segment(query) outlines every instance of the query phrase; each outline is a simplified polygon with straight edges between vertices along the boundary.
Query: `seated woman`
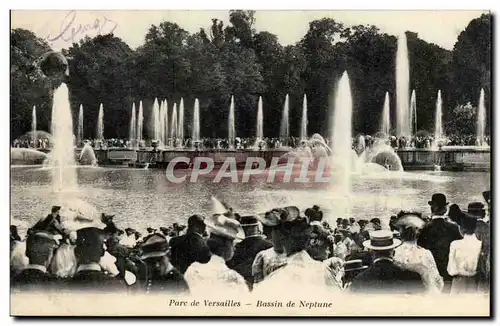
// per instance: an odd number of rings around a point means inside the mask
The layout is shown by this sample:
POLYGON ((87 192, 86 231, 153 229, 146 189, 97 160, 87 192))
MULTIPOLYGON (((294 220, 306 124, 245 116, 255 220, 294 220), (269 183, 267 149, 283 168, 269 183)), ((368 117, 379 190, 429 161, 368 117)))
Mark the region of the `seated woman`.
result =
POLYGON ((406 212, 400 212, 393 224, 399 229, 402 244, 395 249, 394 258, 394 263, 400 267, 420 274, 426 290, 433 293, 441 292, 444 284, 436 265, 434 257, 430 251, 417 245, 417 240, 420 230, 424 227, 425 223, 420 213, 406 212))

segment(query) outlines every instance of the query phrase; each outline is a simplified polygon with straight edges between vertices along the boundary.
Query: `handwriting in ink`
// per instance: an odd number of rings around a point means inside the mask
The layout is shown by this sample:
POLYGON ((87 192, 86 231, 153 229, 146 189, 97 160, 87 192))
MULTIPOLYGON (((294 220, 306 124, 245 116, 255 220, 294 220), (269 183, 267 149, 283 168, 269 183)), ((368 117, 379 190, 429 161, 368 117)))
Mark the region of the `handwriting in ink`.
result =
POLYGON ((82 36, 91 33, 95 33, 98 35, 109 34, 114 32, 118 24, 114 21, 104 16, 100 19, 96 18, 91 22, 87 24, 83 24, 75 23, 76 15, 76 11, 74 10, 68 13, 65 17, 61 23, 60 30, 57 35, 53 36, 49 33, 46 39, 50 42, 52 42, 60 39, 66 42, 75 42, 78 36, 82 36))

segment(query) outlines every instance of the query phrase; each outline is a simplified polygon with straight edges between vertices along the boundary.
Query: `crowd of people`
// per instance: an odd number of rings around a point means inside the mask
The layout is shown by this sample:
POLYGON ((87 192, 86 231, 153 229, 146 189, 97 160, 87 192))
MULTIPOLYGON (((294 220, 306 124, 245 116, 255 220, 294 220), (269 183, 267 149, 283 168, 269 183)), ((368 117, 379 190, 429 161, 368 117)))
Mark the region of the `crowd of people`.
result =
POLYGON ((73 231, 66 229, 59 213, 62 207, 54 206, 48 215, 29 228, 24 240, 19 236, 16 226, 11 226, 11 286, 14 292, 39 291, 123 291, 127 293, 151 293, 207 295, 223 292, 227 296, 266 293, 271 288, 275 291, 315 291, 361 293, 402 293, 406 294, 429 293, 489 293, 490 275, 490 234, 489 213, 491 206, 490 192, 483 192, 484 202, 471 202, 466 210, 448 202, 445 194, 435 193, 429 202, 430 218, 419 213, 402 211, 391 218, 387 224, 377 218, 370 219, 338 218, 334 225, 329 224, 320 207, 315 205, 302 212, 295 206, 275 208, 263 214, 241 216, 226 205, 226 211, 207 216, 193 215, 187 219, 187 226, 176 223, 168 227, 148 228, 145 235, 131 228, 122 229, 117 226, 112 215, 102 214, 101 221, 104 227, 86 226, 73 231))

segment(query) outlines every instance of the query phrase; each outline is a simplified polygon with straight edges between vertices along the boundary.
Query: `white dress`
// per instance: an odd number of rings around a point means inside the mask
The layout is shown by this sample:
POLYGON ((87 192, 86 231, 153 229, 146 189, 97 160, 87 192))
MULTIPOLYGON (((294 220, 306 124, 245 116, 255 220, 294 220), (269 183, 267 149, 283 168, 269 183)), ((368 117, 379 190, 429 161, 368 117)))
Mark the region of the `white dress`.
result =
POLYGON ((220 256, 212 255, 210 261, 204 265, 198 262, 192 263, 185 272, 184 277, 188 284, 191 295, 206 298, 221 298, 219 299, 236 298, 248 295, 249 289, 243 277, 235 271, 228 268, 224 259, 220 256))
POLYGON ((449 261, 448 263, 447 270, 450 275, 454 277, 450 294, 468 293, 477 292, 478 288, 475 277, 481 249, 482 242, 478 240, 475 235, 468 235, 466 234, 462 240, 455 240, 450 245, 449 261))

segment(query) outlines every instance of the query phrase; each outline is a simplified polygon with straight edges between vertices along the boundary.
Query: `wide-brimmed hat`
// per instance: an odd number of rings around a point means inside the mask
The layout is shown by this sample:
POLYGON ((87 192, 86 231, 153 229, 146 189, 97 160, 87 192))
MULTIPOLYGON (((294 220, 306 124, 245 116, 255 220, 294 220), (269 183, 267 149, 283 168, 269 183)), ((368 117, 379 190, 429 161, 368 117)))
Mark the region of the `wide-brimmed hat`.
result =
POLYGON ((167 239, 163 235, 157 234, 153 234, 144 241, 141 246, 142 252, 141 259, 146 259, 156 257, 161 257, 166 255, 169 247, 167 239))
POLYGON ((51 211, 51 213, 55 213, 61 210, 61 206, 52 206, 51 211))
POLYGON ((359 271, 369 268, 369 266, 365 265, 363 265, 363 261, 360 259, 356 259, 354 260, 350 260, 345 262, 344 265, 344 272, 359 271))
POLYGON ((399 246, 402 242, 398 239, 394 239, 392 231, 386 230, 376 230, 378 231, 373 231, 369 233, 370 239, 363 242, 363 246, 368 249, 373 250, 388 250, 393 249, 399 246))
POLYGON ((223 215, 216 215, 214 214, 206 219, 205 223, 211 234, 217 235, 231 239, 238 239, 243 240, 245 237, 244 231, 239 222, 234 219, 227 217, 223 215))
POLYGON ((468 204, 467 213, 471 215, 473 215, 480 218, 484 217, 486 212, 485 210, 485 206, 483 203, 479 202, 472 202, 468 204))
POLYGON ((147 227, 146 231, 149 233, 154 233, 156 230, 156 228, 148 227, 147 227))
POLYGON ((101 222, 105 224, 109 224, 109 223, 113 222, 113 217, 116 215, 108 215, 104 213, 102 213, 101 216, 101 222))
POLYGON ((489 190, 485 191, 482 193, 483 197, 486 202, 486 203, 490 204, 491 196, 491 192, 492 191, 489 190))
POLYGON ((393 222, 393 226, 398 227, 406 228, 409 227, 418 229, 422 229, 425 225, 426 223, 425 221, 420 214, 412 212, 401 212, 393 222))
POLYGON ((440 206, 445 206, 449 204, 449 201, 448 203, 446 197, 444 194, 440 193, 436 193, 432 195, 431 200, 432 201, 428 201, 429 206, 430 205, 434 204, 440 206))
POLYGON ((304 213, 309 219, 311 221, 315 221, 313 220, 320 221, 321 221, 323 217, 323 212, 321 211, 319 206, 315 205, 311 208, 307 208, 304 213))
POLYGON ((295 220, 300 217, 300 210, 295 206, 289 206, 282 208, 275 208, 265 213, 254 216, 264 225, 267 226, 276 226, 285 222, 290 222, 295 220))

